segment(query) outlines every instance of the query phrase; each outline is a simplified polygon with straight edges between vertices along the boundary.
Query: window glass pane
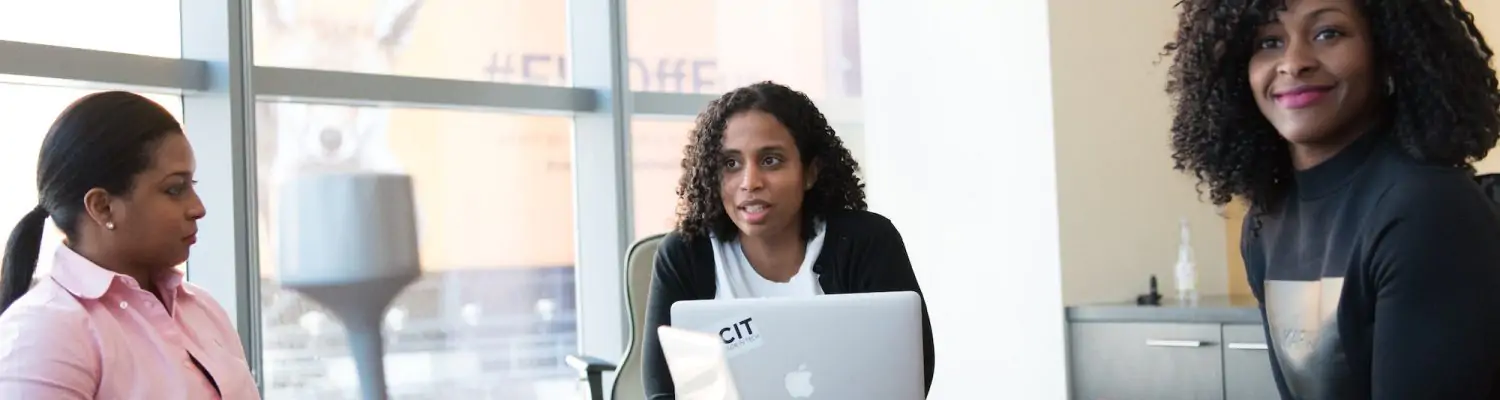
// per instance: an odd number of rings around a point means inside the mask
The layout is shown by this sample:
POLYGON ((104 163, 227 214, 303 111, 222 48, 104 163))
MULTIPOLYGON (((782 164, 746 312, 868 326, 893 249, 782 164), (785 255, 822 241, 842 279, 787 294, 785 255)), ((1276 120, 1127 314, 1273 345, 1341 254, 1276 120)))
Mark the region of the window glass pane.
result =
POLYGON ((180 16, 179 0, 0 0, 0 40, 35 43, 173 58, 181 57, 180 16))
POLYGON ((632 120, 631 129, 632 177, 634 234, 637 239, 671 231, 675 226, 678 197, 675 193, 682 170, 683 151, 694 123, 688 120, 660 120, 637 118, 632 120))
MULTIPOLYGON (((95 91, 55 87, 8 84, 0 84, 0 130, 11 133, 6 136, 6 145, 0 147, 0 187, 11 188, 0 195, 0 225, 7 236, 18 221, 38 204, 36 173, 41 144, 57 115, 77 99, 95 91)), ((38 277, 50 273, 55 250, 62 243, 62 234, 50 221, 43 236, 37 268, 38 277)), ((181 120, 181 97, 145 93, 148 98, 159 103, 181 120)))
POLYGON ((567 42, 564 0, 456 0, 434 1, 396 0, 251 0, 254 4, 254 27, 255 61, 258 65, 544 85, 567 85, 565 57, 567 42))
POLYGON ((632 90, 641 91, 716 94, 762 80, 774 80, 805 92, 815 98, 860 97, 860 69, 857 0, 628 0, 628 44, 632 90))
POLYGON ((282 183, 293 174, 329 169, 404 172, 414 178, 424 275, 396 299, 386 318, 387 381, 393 398, 450 399, 491 398, 498 399, 575 398, 576 373, 564 364, 564 356, 576 352, 570 118, 433 110, 365 108, 291 103, 261 103, 258 112, 258 154, 259 210, 265 398, 358 398, 358 384, 341 325, 319 305, 276 284, 278 235, 275 217, 282 183))

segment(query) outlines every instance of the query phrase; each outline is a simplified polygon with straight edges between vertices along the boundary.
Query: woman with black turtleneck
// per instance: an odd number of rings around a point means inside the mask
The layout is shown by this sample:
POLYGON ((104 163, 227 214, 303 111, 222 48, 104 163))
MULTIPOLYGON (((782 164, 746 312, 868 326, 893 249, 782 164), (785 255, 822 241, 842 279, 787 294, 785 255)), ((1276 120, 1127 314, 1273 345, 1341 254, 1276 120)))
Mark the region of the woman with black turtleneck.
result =
POLYGON ((1500 211, 1478 188, 1471 165, 1495 146, 1500 125, 1500 93, 1490 61, 1492 53, 1459 0, 1290 0, 1261 2, 1184 2, 1177 39, 1167 47, 1174 57, 1169 86, 1176 108, 1172 139, 1176 167, 1198 176, 1217 205, 1238 197, 1251 204, 1241 244, 1250 284, 1261 304, 1275 376, 1283 399, 1500 399, 1500 211))

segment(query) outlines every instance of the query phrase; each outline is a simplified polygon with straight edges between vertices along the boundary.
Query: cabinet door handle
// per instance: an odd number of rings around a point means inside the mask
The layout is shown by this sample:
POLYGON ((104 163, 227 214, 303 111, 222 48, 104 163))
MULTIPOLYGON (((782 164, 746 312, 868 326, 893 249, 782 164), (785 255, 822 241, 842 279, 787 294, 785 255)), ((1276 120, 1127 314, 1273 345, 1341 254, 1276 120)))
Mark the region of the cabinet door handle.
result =
POLYGON ((1230 349, 1241 350, 1268 350, 1267 344, 1263 343, 1231 343, 1226 346, 1230 349))
POLYGON ((1158 347, 1202 347, 1205 343, 1201 341, 1191 340, 1163 340, 1149 339, 1145 341, 1147 346, 1158 347))

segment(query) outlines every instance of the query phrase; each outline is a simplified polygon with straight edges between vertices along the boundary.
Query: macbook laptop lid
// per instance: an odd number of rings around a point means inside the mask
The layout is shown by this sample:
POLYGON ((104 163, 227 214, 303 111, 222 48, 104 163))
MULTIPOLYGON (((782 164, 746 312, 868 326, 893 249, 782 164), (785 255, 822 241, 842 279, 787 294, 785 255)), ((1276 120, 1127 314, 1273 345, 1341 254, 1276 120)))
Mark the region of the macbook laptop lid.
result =
MULTIPOLYGON (((715 376, 727 377, 740 399, 922 399, 925 392, 925 377, 920 296, 913 292, 884 292, 787 298, 680 301, 672 306, 672 328, 699 333, 697 335, 661 335, 665 354, 679 390, 697 390, 702 384, 680 386, 681 382, 699 382, 703 374, 680 378, 668 346, 702 349, 710 338, 719 344, 719 357, 724 371, 715 376)), ((696 363, 679 360, 678 365, 715 365, 711 362, 696 363)))

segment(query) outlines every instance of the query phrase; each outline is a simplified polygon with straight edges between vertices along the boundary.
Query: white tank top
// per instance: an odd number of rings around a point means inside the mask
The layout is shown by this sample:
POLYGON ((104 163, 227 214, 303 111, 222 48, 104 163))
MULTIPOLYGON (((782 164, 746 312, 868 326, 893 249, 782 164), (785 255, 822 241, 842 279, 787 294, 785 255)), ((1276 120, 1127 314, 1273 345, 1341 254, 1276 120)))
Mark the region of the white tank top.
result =
POLYGON ((826 229, 826 222, 819 220, 814 223, 815 234, 806 246, 806 250, 799 271, 786 283, 772 281, 764 278, 754 269, 745 255, 741 243, 738 239, 723 243, 710 234, 716 269, 716 299, 787 297, 808 297, 824 294, 812 267, 819 255, 823 246, 826 229))

